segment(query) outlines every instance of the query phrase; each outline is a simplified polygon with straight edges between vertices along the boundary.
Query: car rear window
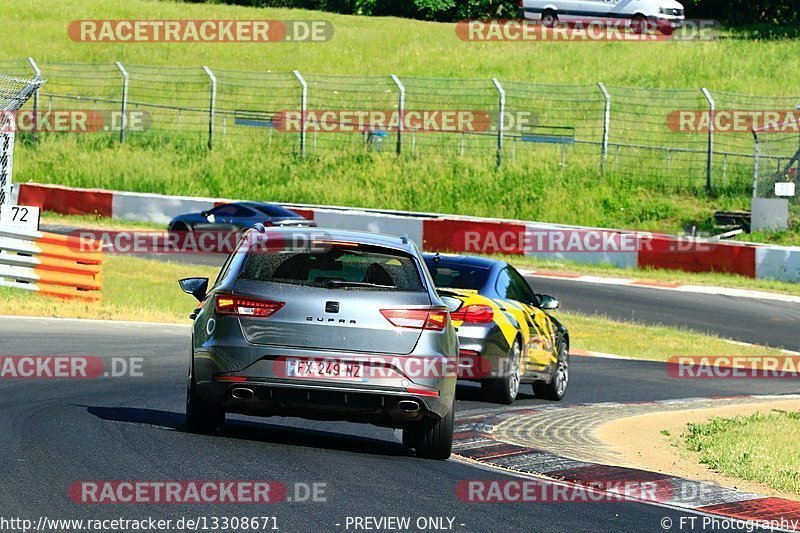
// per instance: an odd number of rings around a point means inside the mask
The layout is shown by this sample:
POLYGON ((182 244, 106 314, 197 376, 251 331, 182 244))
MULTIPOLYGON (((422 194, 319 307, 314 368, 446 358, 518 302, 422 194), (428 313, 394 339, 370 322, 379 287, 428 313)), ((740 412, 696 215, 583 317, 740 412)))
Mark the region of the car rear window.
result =
POLYGON ((479 290, 484 287, 488 279, 490 272, 490 268, 462 264, 431 261, 427 261, 426 263, 436 286, 443 288, 449 288, 475 290, 479 290))
POLYGON ((239 279, 327 288, 345 288, 349 290, 379 290, 420 292, 424 290, 416 263, 410 255, 384 248, 351 244, 343 245, 336 244, 312 251, 282 250, 274 252, 260 251, 250 252, 239 279))

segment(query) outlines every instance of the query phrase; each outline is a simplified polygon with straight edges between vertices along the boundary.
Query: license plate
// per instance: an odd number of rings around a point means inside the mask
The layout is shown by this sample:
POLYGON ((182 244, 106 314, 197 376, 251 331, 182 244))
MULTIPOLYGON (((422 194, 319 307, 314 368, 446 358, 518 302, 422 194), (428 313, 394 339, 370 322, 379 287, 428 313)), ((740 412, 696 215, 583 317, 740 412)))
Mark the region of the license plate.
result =
POLYGON ((354 380, 363 382, 367 382, 368 378, 365 373, 364 364, 357 362, 350 362, 319 360, 287 360, 286 365, 287 377, 327 379, 339 379, 354 380))

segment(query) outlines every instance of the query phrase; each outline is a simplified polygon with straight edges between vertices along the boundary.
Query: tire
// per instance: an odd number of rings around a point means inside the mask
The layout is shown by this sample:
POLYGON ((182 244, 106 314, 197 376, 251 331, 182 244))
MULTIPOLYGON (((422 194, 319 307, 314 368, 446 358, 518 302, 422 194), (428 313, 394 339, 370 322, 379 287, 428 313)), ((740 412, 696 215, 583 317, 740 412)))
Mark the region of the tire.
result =
POLYGON ((543 26, 551 28, 556 26, 558 23, 558 16, 556 12, 549 9, 542 12, 541 23, 543 26))
POLYGON ((562 339, 558 344, 558 361, 556 369, 550 383, 538 382, 533 384, 534 394, 538 398, 555 401, 561 401, 565 395, 569 382, 569 355, 566 344, 562 339))
POLYGON ((186 224, 182 223, 178 222, 180 223, 177 223, 168 230, 171 232, 188 232, 189 230, 188 226, 186 224))
POLYGON ((647 19, 641 15, 637 15, 632 18, 630 27, 633 33, 640 35, 647 33, 648 26, 647 19))
POLYGON ((419 422, 415 427, 403 429, 403 444, 414 449, 417 457, 428 459, 444 460, 450 457, 452 450, 455 406, 453 405, 447 415, 438 421, 426 420, 419 422))
POLYGON ((188 383, 186 405, 186 419, 188 428, 191 432, 196 433, 207 434, 216 432, 222 428, 225 422, 225 415, 224 410, 216 406, 210 405, 199 396, 194 378, 190 373, 188 383))
POLYGON ((486 401, 508 405, 513 404, 518 396, 521 378, 520 372, 522 355, 521 342, 517 337, 508 352, 509 371, 508 375, 500 378, 481 381, 482 395, 486 401))
POLYGON ((657 25, 657 28, 661 34, 665 36, 669 36, 673 35, 675 29, 668 23, 663 24, 657 25))

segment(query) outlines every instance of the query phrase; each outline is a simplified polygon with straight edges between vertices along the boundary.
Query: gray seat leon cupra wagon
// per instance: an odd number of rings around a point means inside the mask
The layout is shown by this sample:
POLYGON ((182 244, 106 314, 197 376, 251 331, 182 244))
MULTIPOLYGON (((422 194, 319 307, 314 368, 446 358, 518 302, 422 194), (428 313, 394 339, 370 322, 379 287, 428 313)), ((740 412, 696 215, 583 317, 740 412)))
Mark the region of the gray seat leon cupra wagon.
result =
POLYGON ((423 458, 444 459, 450 456, 452 445, 455 387, 458 367, 458 342, 446 302, 438 295, 417 246, 407 238, 349 231, 308 228, 266 229, 258 224, 244 233, 211 287, 207 278, 181 279, 181 288, 201 301, 194 313, 192 355, 187 394, 187 422, 191 431, 212 432, 223 427, 226 412, 260 416, 288 416, 322 420, 342 420, 403 429, 403 443, 423 458))

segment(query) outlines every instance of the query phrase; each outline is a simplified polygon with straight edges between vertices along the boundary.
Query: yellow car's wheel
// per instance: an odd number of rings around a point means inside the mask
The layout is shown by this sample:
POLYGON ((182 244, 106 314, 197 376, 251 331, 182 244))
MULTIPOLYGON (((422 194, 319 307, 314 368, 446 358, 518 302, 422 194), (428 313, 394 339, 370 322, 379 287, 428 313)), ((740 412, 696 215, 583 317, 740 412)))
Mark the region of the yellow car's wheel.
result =
POLYGON ((510 349, 506 365, 509 373, 499 378, 481 381, 483 397, 488 401, 504 404, 511 404, 516 400, 519 390, 521 378, 521 366, 522 352, 520 339, 516 338, 510 349))
POLYGON ((536 397, 538 398, 556 401, 560 401, 565 395, 568 385, 570 376, 569 373, 569 356, 566 344, 562 339, 558 344, 558 361, 556 369, 550 383, 537 382, 533 384, 533 389, 536 397))

